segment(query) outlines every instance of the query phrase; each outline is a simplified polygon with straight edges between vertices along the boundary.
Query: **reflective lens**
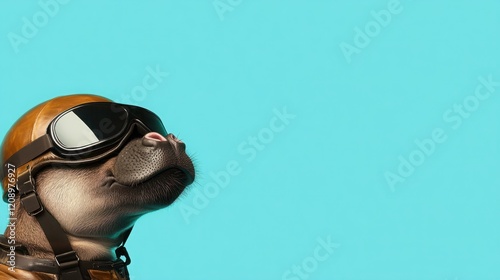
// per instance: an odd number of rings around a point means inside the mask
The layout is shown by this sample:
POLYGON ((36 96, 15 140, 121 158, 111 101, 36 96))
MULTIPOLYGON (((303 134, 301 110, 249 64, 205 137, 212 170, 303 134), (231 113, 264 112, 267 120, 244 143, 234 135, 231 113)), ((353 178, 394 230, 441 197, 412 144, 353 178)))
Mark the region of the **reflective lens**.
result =
POLYGON ((102 141, 112 139, 120 135, 127 125, 127 112, 122 106, 112 106, 113 103, 95 103, 82 106, 72 109, 61 115, 54 121, 52 130, 57 142, 64 148, 71 149, 84 147, 98 143, 102 141))

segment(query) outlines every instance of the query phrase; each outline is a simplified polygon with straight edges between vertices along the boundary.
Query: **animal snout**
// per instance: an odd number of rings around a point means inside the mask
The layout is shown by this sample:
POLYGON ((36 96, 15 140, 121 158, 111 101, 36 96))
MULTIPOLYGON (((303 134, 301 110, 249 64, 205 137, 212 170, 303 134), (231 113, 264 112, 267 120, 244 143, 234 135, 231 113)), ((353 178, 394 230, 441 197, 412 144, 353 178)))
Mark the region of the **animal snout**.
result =
POLYGON ((143 136, 142 143, 144 146, 151 147, 156 147, 159 142, 168 142, 177 149, 185 150, 185 144, 174 135, 170 133, 165 137, 157 132, 150 132, 143 136))

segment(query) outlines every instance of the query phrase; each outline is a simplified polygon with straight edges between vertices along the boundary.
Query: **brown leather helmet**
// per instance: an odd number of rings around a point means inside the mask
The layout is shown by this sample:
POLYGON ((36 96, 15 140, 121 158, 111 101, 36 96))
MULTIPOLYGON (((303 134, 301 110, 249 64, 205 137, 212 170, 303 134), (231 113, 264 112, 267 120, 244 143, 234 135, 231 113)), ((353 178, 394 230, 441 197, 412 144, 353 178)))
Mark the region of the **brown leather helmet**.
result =
MULTIPOLYGON (((1 155, 1 166, 3 167, 11 156, 22 148, 31 143, 35 140, 47 133, 47 129, 52 120, 61 113, 71 108, 85 103, 96 102, 112 102, 111 100, 97 95, 81 94, 75 94, 77 95, 60 96, 45 102, 33 108, 21 117, 11 128, 6 135, 2 144, 1 155)), ((49 151, 21 166, 17 166, 17 176, 29 169, 36 170, 51 162, 65 161, 50 151, 49 151)), ((7 202, 8 182, 8 172, 4 171, 2 182, 3 192, 3 199, 7 202)))

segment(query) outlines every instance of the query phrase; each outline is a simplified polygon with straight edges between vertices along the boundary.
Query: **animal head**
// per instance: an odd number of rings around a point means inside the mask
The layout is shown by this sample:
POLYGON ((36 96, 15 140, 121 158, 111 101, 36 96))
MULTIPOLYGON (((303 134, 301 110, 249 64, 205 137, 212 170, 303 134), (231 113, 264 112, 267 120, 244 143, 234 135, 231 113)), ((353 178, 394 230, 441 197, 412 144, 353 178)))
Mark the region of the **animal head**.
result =
POLYGON ((195 171, 191 160, 185 151, 185 144, 173 135, 167 133, 157 115, 143 108, 115 103, 100 96, 82 94, 58 97, 36 106, 20 118, 7 134, 2 145, 3 180, 4 200, 18 204, 17 215, 19 219, 17 233, 34 253, 44 255, 50 251, 50 247, 34 217, 28 214, 19 203, 19 196, 28 196, 12 188, 11 177, 25 178, 30 174, 41 206, 55 218, 67 235, 81 258, 99 259, 109 257, 109 249, 116 248, 123 239, 123 235, 141 215, 170 205, 194 179, 195 171), (98 246, 92 246, 93 239, 98 246))

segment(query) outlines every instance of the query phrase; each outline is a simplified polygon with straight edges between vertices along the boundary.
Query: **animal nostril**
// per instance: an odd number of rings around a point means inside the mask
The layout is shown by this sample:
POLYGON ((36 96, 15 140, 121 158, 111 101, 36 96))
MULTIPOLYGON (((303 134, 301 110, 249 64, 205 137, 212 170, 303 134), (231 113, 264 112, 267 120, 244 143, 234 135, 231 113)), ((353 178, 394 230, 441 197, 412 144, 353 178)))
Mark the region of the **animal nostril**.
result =
POLYGON ((147 133, 144 137, 144 138, 152 140, 161 141, 167 141, 167 139, 163 136, 160 134, 156 132, 151 132, 147 133))
POLYGON ((167 139, 171 141, 172 143, 177 144, 183 144, 183 142, 174 135, 172 134, 168 134, 167 137, 167 139))

